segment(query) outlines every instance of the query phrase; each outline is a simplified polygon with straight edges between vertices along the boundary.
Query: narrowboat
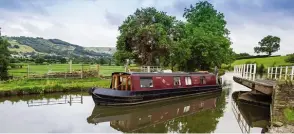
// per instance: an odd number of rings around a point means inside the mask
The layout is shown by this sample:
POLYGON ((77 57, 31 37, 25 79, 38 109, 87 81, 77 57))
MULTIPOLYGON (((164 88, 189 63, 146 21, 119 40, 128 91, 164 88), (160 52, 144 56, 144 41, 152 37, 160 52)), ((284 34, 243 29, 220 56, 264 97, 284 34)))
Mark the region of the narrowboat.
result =
MULTIPOLYGON (((197 113, 204 112, 208 112, 216 109, 218 102, 222 101, 221 98, 221 91, 218 92, 210 93, 187 97, 183 97, 174 102, 172 101, 162 101, 154 103, 147 103, 143 105, 135 106, 128 106, 128 108, 121 109, 121 107, 95 106, 93 110, 91 115, 87 118, 87 122, 90 124, 98 125, 96 124, 110 122, 110 126, 115 129, 122 132, 129 133, 147 133, 145 132, 151 133, 155 133, 151 130, 147 128, 150 127, 154 128, 158 124, 164 124, 164 123, 177 118, 184 118, 191 115, 195 118, 200 118, 202 114, 194 115, 197 113)), ((209 122, 215 118, 217 118, 212 114, 207 116, 206 124, 213 126, 214 124, 213 122, 209 122)), ((192 127, 195 128, 202 128, 200 127, 192 127)))
POLYGON ((173 72, 169 73, 161 72, 150 72, 152 73, 138 72, 129 73, 125 72, 113 72, 111 79, 110 88, 94 88, 89 89, 89 93, 92 97, 96 105, 132 105, 139 104, 161 100, 174 98, 206 92, 211 92, 221 90, 221 86, 219 78, 217 77, 217 73, 215 74, 207 72, 193 72, 189 73, 179 72, 173 72))

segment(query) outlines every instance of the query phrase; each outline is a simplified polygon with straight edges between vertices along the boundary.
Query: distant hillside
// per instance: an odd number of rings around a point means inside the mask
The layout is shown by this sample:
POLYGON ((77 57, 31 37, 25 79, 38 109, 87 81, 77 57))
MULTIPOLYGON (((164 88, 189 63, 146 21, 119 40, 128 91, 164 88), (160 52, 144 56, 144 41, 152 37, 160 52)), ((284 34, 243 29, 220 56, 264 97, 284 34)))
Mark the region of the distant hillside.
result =
POLYGON ((91 50, 97 52, 102 52, 106 53, 113 54, 116 52, 116 48, 114 47, 85 47, 86 50, 91 50))
POLYGON ((35 52, 39 53, 48 54, 60 55, 66 57, 70 56, 89 57, 108 57, 112 55, 113 53, 112 48, 110 52, 105 50, 110 50, 104 47, 101 48, 97 47, 86 48, 75 44, 68 43, 68 42, 57 39, 46 39, 38 37, 37 38, 20 36, 22 37, 7 37, 7 38, 11 45, 9 48, 10 50, 11 51, 19 53, 26 53, 35 52))

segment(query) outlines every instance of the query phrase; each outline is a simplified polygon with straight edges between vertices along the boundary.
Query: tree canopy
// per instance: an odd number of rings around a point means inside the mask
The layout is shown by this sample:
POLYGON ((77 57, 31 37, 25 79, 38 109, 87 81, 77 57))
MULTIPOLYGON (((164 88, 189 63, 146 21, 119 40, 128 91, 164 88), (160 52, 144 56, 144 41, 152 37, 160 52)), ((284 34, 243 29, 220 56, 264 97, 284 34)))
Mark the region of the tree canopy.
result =
POLYGON ((10 45, 7 40, 3 39, 0 35, 0 80, 7 80, 8 78, 8 71, 9 59, 10 53, 8 49, 8 45, 9 47, 10 45))
POLYGON ((152 7, 137 9, 134 14, 128 16, 121 26, 119 28, 120 34, 116 43, 117 51, 115 54, 115 59, 121 63, 124 63, 126 59, 135 59, 136 64, 145 65, 156 65, 156 59, 159 59, 161 66, 168 67, 172 67, 176 66, 179 70, 192 71, 196 69, 208 69, 213 66, 219 66, 223 63, 228 63, 232 61, 233 52, 231 48, 231 42, 228 36, 230 31, 226 27, 226 22, 223 14, 214 9, 213 5, 206 1, 201 1, 187 8, 183 9, 184 13, 183 15, 187 22, 178 21, 174 16, 167 15, 167 13, 160 11, 152 7))
POLYGON ((280 48, 280 38, 276 36, 269 35, 265 37, 259 42, 258 41, 259 47, 254 47, 255 54, 256 53, 262 53, 260 52, 267 53, 269 55, 273 55, 271 54, 279 50, 280 48))

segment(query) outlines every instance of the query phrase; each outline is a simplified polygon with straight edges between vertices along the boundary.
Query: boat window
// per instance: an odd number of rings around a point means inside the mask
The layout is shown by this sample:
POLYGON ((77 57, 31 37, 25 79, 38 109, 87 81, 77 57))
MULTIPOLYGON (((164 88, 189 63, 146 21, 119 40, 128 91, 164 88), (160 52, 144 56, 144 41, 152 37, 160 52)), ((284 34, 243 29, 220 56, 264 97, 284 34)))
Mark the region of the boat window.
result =
POLYGON ((205 76, 201 76, 200 79, 200 83, 202 84, 206 84, 206 80, 205 76))
POLYGON ((153 87, 153 82, 152 77, 141 77, 140 80, 140 87, 145 88, 153 87))
POLYGON ((181 85, 180 77, 174 77, 174 85, 177 86, 181 85))
POLYGON ((192 85, 191 77, 185 77, 185 81, 186 85, 192 85))

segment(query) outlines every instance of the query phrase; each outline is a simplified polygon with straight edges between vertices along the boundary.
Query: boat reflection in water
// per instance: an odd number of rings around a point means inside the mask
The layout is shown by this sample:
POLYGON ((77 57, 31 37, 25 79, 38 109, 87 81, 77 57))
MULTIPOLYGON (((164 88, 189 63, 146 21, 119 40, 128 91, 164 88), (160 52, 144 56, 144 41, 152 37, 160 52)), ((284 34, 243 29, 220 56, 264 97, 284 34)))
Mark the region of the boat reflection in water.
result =
POLYGON ((183 98, 176 100, 171 100, 168 102, 161 102, 154 104, 147 104, 139 106, 125 107, 107 107, 95 106, 90 117, 87 118, 88 123, 97 124, 103 122, 110 122, 110 126, 115 129, 119 131, 126 132, 146 132, 150 133, 157 132, 163 133, 164 132, 179 132, 183 133, 190 132, 188 133, 197 132, 212 132, 216 129, 217 119, 223 115, 223 111, 225 104, 225 95, 220 92, 216 92, 208 94, 199 96, 195 96, 188 98, 183 98))
POLYGON ((247 102, 243 100, 239 100, 237 99, 240 94, 244 92, 242 91, 237 91, 239 92, 234 92, 232 95, 233 100, 232 103, 232 109, 234 114, 236 118, 240 128, 243 133, 250 133, 250 129, 253 128, 257 127, 258 128, 262 128, 262 132, 267 132, 267 129, 270 123, 270 106, 266 105, 259 105, 251 102, 247 102))

